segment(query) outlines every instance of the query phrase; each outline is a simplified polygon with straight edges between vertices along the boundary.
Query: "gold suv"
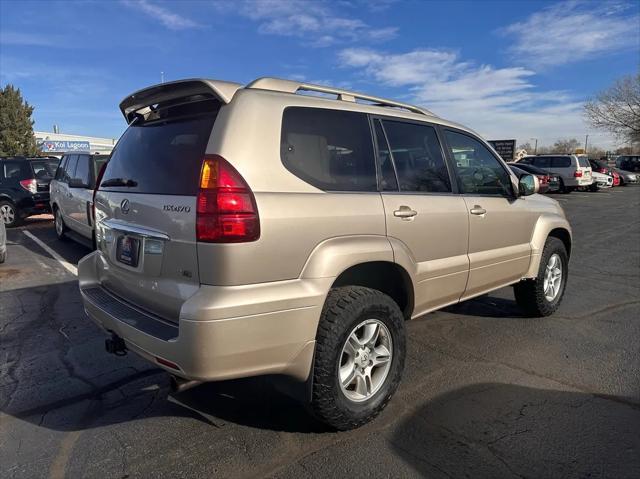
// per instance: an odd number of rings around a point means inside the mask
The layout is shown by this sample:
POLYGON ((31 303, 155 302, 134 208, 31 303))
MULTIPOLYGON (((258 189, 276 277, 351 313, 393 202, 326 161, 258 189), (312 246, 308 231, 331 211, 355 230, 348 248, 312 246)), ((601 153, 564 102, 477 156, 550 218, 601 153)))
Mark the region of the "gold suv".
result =
POLYGON ((281 79, 261 78, 247 85, 197 78, 153 86, 127 96, 119 106, 129 125, 114 150, 95 194, 96 250, 79 263, 80 288, 87 314, 108 333, 107 350, 120 355, 132 350, 168 371, 178 392, 202 382, 269 374, 292 379, 302 386, 314 415, 337 429, 355 428, 372 419, 384 408, 399 384, 405 361, 405 320, 513 284, 517 301, 530 316, 547 316, 557 309, 565 289, 571 245, 571 229, 558 202, 537 194, 537 179, 527 174, 518 180, 490 146, 474 132, 418 107, 363 94, 281 79))

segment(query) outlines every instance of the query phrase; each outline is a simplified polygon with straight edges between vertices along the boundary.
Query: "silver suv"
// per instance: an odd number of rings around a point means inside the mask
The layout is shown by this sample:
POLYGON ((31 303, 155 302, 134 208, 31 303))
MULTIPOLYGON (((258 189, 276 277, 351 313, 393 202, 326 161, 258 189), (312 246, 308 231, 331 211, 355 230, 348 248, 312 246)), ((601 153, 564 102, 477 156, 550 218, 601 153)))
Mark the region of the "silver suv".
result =
POLYGON ((153 86, 126 97, 119 106, 129 125, 112 154, 95 198, 97 250, 79 263, 80 288, 87 314, 112 336, 105 343, 110 352, 134 351, 169 372, 178 391, 206 381, 272 374, 288 377, 302 385, 314 415, 337 429, 355 428, 372 419, 385 407, 399 384, 405 360, 405 320, 513 284, 517 301, 530 316, 553 314, 564 295, 571 247, 570 227, 557 201, 535 194, 538 180, 529 174, 517 179, 492 148, 474 132, 415 106, 343 90, 264 77, 246 86, 222 81, 194 79, 153 86))
POLYGON ((569 193, 577 188, 591 186, 593 182, 591 166, 587 157, 582 155, 576 155, 569 154, 565 155, 547 155, 525 156, 517 162, 535 166, 558 176, 560 185, 560 191, 564 193, 569 193))
POLYGON ((49 185, 51 210, 54 215, 54 221, 56 234, 59 239, 64 239, 68 236, 78 235, 86 240, 93 241, 94 237, 93 204, 93 198, 96 182, 101 170, 108 160, 108 155, 72 152, 64 154, 59 165, 54 178, 49 185))

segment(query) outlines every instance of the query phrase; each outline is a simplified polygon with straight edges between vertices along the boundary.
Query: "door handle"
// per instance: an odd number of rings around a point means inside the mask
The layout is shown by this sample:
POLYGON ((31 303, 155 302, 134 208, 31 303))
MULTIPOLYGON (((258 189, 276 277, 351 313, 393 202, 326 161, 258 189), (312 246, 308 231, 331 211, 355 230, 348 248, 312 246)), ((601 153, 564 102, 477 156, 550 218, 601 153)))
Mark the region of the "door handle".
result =
POLYGON ((404 219, 409 219, 417 215, 417 211, 411 209, 410 207, 404 205, 399 207, 399 209, 394 211, 394 216, 397 217, 404 219))
POLYGON ((482 215, 486 214, 486 209, 483 208, 479 205, 474 205, 474 206, 470 211, 471 214, 476 215, 482 215))

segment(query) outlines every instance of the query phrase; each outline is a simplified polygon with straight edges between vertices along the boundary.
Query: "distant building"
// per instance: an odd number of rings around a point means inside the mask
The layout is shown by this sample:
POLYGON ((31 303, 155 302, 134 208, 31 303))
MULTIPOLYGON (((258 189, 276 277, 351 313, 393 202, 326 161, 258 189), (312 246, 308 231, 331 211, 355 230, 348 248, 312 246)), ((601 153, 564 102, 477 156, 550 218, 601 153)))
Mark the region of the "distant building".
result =
POLYGON ((48 155, 59 156, 68 151, 88 151, 92 153, 110 154, 118 140, 114 138, 104 138, 84 136, 51 132, 34 131, 34 135, 36 139, 36 143, 43 153, 48 155))

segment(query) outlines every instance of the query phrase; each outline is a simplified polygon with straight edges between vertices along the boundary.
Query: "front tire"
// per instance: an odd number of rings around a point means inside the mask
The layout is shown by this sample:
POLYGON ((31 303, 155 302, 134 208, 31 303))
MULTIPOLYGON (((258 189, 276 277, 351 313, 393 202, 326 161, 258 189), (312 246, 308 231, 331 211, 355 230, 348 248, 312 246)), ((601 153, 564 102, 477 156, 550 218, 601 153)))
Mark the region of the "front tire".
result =
POLYGON ((65 235, 67 228, 61 215, 59 210, 56 206, 53 211, 54 215, 54 223, 56 235, 59 240, 65 241, 66 237, 65 235))
POLYGON ((537 278, 524 280, 514 286, 514 292, 517 303, 528 316, 539 317, 549 316, 555 312, 562 300, 566 287, 568 275, 568 255, 564 244, 559 238, 549 237, 546 242, 541 259, 537 278))
POLYGON ((406 348, 405 326, 403 316, 397 304, 387 295, 379 291, 363 287, 351 286, 331 289, 327 297, 318 328, 314 361, 311 410, 318 419, 338 430, 348 430, 362 426, 377 416, 386 406, 398 387, 404 367, 406 348))

